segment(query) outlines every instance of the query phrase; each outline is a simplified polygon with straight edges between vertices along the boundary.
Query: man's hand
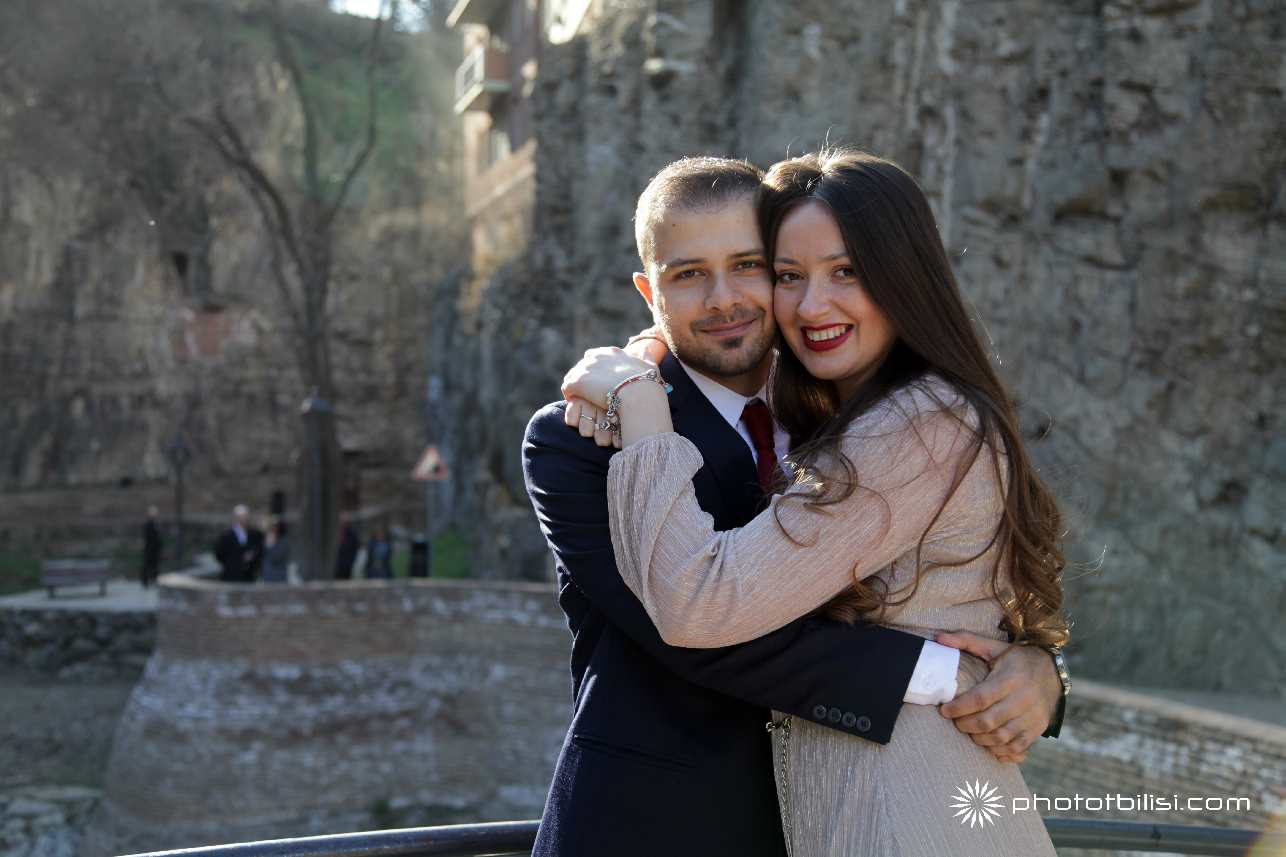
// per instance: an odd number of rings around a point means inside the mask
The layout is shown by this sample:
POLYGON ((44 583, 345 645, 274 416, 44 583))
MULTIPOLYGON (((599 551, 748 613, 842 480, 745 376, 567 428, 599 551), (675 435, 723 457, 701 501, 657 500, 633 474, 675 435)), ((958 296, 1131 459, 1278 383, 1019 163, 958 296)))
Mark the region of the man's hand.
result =
POLYGON ((1029 748, 1048 726, 1062 693, 1062 687, 1049 654, 1040 648, 1013 645, 967 632, 959 631, 937 635, 936 642, 976 656, 990 663, 991 671, 981 683, 939 708, 943 716, 953 719, 958 729, 969 735, 975 743, 986 748, 1000 761, 1017 763, 1023 761, 1029 748))

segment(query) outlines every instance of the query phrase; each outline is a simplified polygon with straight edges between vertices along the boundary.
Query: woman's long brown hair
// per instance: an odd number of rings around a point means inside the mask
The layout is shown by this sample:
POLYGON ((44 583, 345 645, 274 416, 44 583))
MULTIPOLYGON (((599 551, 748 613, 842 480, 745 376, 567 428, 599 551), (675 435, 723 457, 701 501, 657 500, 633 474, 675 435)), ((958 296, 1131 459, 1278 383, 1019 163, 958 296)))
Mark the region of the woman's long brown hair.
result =
MULTIPOLYGON (((788 347, 782 347, 770 383, 774 412, 792 437, 793 456, 809 477, 831 489, 800 502, 826 506, 847 499, 859 486, 859 475, 839 447, 847 427, 895 390, 921 382, 929 372, 943 377, 975 409, 979 424, 952 489, 930 526, 930 530, 984 447, 989 447, 1003 494, 1003 514, 990 543, 978 554, 959 563, 971 562, 999 544, 990 585, 1006 611, 1002 626, 1015 640, 1040 645, 1065 645, 1069 626, 1062 612, 1062 522, 1057 503, 1036 472, 1023 445, 1013 402, 992 366, 967 313, 927 200, 915 180, 893 162, 858 151, 834 149, 779 162, 765 176, 758 205, 761 232, 771 255, 784 217, 801 203, 819 201, 833 213, 861 286, 890 322, 898 339, 881 366, 854 396, 842 402, 833 383, 812 377, 788 347), (837 463, 845 473, 816 473, 820 462, 837 463), (1007 479, 999 461, 1003 455, 1008 470, 1007 479)), ((905 598, 889 592, 874 578, 871 584, 858 580, 823 608, 824 615, 850 622, 861 618, 877 621, 888 607, 905 602, 916 591, 921 575, 922 534, 917 550, 915 577, 905 598)))

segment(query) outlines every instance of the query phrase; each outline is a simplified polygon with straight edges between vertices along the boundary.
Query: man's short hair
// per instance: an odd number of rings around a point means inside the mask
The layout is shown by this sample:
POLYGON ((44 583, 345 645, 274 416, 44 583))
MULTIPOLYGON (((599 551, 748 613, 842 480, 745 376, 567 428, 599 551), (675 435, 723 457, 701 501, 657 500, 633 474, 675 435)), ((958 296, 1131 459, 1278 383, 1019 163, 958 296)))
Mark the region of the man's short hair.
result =
POLYGON ((702 156, 684 158, 669 164, 653 177, 638 199, 635 216, 635 234, 638 251, 645 270, 655 262, 655 229, 667 210, 678 208, 695 209, 720 207, 736 197, 757 193, 764 171, 747 160, 702 156))

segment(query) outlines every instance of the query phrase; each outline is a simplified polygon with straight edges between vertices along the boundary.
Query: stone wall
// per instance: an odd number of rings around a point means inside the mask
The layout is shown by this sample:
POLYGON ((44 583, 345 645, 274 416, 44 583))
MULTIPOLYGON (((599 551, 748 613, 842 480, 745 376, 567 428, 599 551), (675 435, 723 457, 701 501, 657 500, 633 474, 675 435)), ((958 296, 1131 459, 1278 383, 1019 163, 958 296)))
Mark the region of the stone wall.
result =
POLYGON ((88 820, 101 796, 100 790, 78 786, 29 786, 18 788, 0 789, 0 857, 75 857, 78 842, 88 820))
POLYGON ((635 197, 652 173, 676 156, 700 152, 746 156, 765 164, 830 139, 893 157, 918 176, 931 198, 958 275, 1019 401, 1034 455, 1069 512, 1068 602, 1075 621, 1072 667, 1082 675, 1140 684, 1286 695, 1286 534, 1280 512, 1286 505, 1286 210, 1286 6, 1227 0, 969 3, 920 0, 777 3, 604 0, 597 25, 571 43, 545 49, 536 94, 536 204, 529 252, 482 283, 460 287, 460 323, 431 343, 453 421, 446 431, 462 476, 455 499, 458 518, 478 522, 479 566, 545 575, 550 562, 523 495, 518 441, 529 414, 556 395, 560 376, 585 347, 620 342, 648 320, 628 278, 636 266, 630 218, 635 197))
POLYGON ((128 611, 74 610, 62 608, 38 609, 17 609, 0 607, 0 668, 18 668, 70 679, 89 677, 97 678, 136 677, 141 674, 153 650, 156 636, 156 615, 150 611, 128 611))
POLYGON ((162 582, 157 649, 118 724, 102 802, 84 839, 83 857, 254 839, 401 826, 532 817, 539 814, 571 708, 565 621, 547 584, 425 582, 314 584, 285 587, 228 586, 169 574, 162 582))

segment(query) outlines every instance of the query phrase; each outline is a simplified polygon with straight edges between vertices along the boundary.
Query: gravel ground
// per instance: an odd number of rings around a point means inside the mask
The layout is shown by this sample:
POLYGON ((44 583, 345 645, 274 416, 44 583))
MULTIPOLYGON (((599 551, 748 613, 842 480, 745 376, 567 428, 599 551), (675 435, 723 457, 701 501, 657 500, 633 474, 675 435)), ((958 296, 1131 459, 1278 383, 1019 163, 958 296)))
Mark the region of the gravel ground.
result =
POLYGON ((0 788, 31 785, 76 785, 100 787, 105 773, 116 723, 135 683, 129 680, 64 680, 4 669, 0 674, 0 788))

